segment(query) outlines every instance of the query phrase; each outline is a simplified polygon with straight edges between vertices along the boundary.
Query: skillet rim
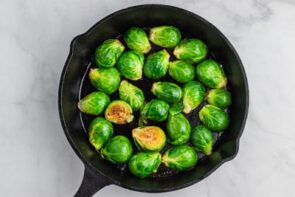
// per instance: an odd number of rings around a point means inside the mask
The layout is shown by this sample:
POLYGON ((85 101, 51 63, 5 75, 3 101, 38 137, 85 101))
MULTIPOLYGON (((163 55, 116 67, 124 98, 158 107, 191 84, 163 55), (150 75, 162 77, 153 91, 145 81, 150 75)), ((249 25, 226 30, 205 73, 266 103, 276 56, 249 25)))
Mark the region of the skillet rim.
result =
POLYGON ((220 30, 211 23, 200 16, 192 12, 185 9, 169 5, 161 4, 140 4, 142 5, 137 5, 118 10, 108 15, 97 22, 92 26, 85 32, 74 37, 72 41, 71 41, 69 54, 62 70, 59 86, 58 93, 58 105, 59 115, 62 127, 67 138, 72 148, 76 154, 81 160, 84 164, 86 168, 90 168, 91 172, 95 172, 104 177, 111 183, 109 184, 115 184, 124 188, 129 189, 136 191, 154 193, 163 192, 167 192, 181 189, 187 187, 196 183, 202 180, 207 177, 221 166, 222 164, 235 158, 239 150, 239 141, 245 127, 246 122, 248 114, 249 106, 249 89, 248 82, 245 70, 241 60, 238 54, 233 46, 227 38, 223 34, 220 30), (64 117, 62 103, 64 79, 70 62, 74 53, 74 50, 77 40, 82 37, 86 37, 96 26, 111 18, 116 17, 116 15, 136 9, 146 7, 161 7, 186 13, 186 14, 190 15, 208 26, 220 36, 228 46, 232 52, 236 59, 242 75, 241 75, 245 85, 245 111, 241 125, 237 136, 235 140, 235 149, 234 153, 230 156, 222 160, 203 176, 199 178, 181 185, 175 187, 169 187, 157 189, 153 189, 138 187, 131 186, 123 183, 117 180, 114 180, 91 164, 78 149, 78 148, 71 136, 67 127, 64 117))

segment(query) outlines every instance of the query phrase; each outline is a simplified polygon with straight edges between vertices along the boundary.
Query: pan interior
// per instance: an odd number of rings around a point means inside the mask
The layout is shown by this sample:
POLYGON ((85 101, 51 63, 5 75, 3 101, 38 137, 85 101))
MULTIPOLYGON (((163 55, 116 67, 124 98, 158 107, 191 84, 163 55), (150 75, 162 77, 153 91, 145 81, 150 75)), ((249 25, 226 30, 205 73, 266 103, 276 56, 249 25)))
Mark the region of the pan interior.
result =
MULTIPOLYGON (((144 93, 146 102, 156 98, 151 92, 153 82, 160 81, 167 81, 182 85, 180 84, 172 78, 167 74, 159 80, 153 80, 149 79, 144 76, 142 80, 133 81, 126 79, 127 80, 134 85, 140 88, 144 93)), ((132 129, 137 128, 140 112, 134 112, 134 120, 130 124, 120 125, 113 124, 114 128, 114 135, 123 135, 127 137, 131 140, 133 147, 134 153, 138 152, 138 150, 133 142, 131 134, 132 129)), ((89 64, 87 68, 83 78, 81 82, 80 93, 80 99, 93 91, 97 91, 91 83, 88 77, 89 72, 90 68, 97 68, 94 61, 93 53, 89 58, 89 64)), ((194 110, 189 114, 185 115, 189 121, 192 128, 199 124, 200 120, 198 114, 199 110, 206 104, 205 100, 198 108, 194 110)), ((178 172, 168 168, 161 164, 161 165, 156 173, 150 175, 150 177, 162 177, 171 176, 178 172)), ((80 112, 81 123, 82 122, 84 131, 87 135, 90 122, 96 117, 81 113, 80 112)), ((160 122, 149 121, 148 125, 157 126, 161 127, 165 131, 166 129, 166 121, 160 122)), ((145 55, 145 59, 148 55, 163 49, 151 43, 152 47, 151 51, 145 55)), ((123 172, 120 173, 128 173, 127 166, 126 164, 122 164, 118 165, 114 165, 123 172)), ((204 154, 198 153, 198 163, 205 162, 206 156, 205 158, 204 154)), ((111 100, 116 100, 120 99, 117 91, 110 95, 111 100)), ((175 56, 173 56, 173 49, 166 49, 170 55, 170 61, 176 60, 175 56)), ((187 32, 182 32, 182 38, 192 38, 192 36, 187 32)), ((209 48, 209 53, 206 59, 215 59, 214 55, 209 48)), ((214 139, 216 143, 221 135, 218 133, 214 132, 214 139)), ((167 144, 161 152, 163 154, 171 145, 167 144)), ((118 35, 117 37, 121 42, 125 44, 122 35, 118 35)), ((148 35, 150 27, 144 27, 144 29, 148 35)), ((99 116, 104 116, 104 113, 99 116)), ((121 77, 121 80, 125 79, 121 77)), ((98 152, 98 157, 100 157, 98 152)))

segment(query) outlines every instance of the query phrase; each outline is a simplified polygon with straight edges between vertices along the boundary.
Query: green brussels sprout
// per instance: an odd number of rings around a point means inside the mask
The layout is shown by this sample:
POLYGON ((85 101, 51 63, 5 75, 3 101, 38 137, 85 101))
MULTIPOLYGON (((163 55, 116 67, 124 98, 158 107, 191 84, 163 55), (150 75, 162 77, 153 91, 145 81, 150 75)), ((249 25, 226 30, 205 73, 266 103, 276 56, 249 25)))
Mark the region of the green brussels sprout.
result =
POLYGON ((222 131, 228 127, 229 123, 229 115, 225 112, 219 108, 215 106, 211 105, 205 105, 199 112, 199 116, 201 121, 205 126, 214 131, 222 131))
POLYGON ((98 47, 95 52, 95 61, 96 65, 102 68, 108 68, 113 66, 117 63, 116 62, 123 52, 125 48, 123 44, 117 39, 109 39, 105 41, 99 46, 98 47))
POLYGON ((149 119, 154 121, 161 122, 167 119, 168 116, 169 104, 164 101, 156 99, 152 99, 152 100, 144 105, 141 111, 141 117, 146 124, 148 118, 149 119))
POLYGON ((184 107, 183 103, 181 102, 177 102, 179 103, 175 103, 170 106, 169 110, 169 114, 175 115, 173 114, 181 113, 183 111, 184 107))
POLYGON ((132 113, 133 113, 132 109, 128 103, 124 101, 120 100, 114 100, 116 101, 112 101, 107 107, 105 111, 105 118, 111 122, 117 124, 126 124, 132 122, 134 117, 132 113))
POLYGON ((132 50, 138 51, 142 53, 147 53, 151 50, 151 46, 150 44, 147 36, 143 29, 135 27, 133 27, 129 29, 124 36, 124 40, 128 47, 132 50))
POLYGON ((196 73, 198 80, 207 86, 211 88, 220 88, 225 87, 227 83, 227 79, 224 72, 222 68, 218 63, 213 60, 205 60, 197 65, 196 69, 196 73))
POLYGON ((145 127, 139 127, 132 130, 132 135, 134 139, 135 143, 139 149, 144 151, 151 152, 157 152, 161 150, 165 145, 166 141, 166 137, 164 132, 161 128, 154 126, 147 126, 145 127))
POLYGON ((131 143, 127 137, 119 135, 117 135, 109 140, 106 144, 101 150, 101 157, 113 163, 117 164, 122 163, 126 163, 130 158, 132 154, 133 150, 131 143))
POLYGON ((161 157, 160 153, 149 153, 139 152, 132 156, 128 163, 129 171, 133 174, 138 177, 143 178, 153 173, 156 173, 159 166, 160 166, 161 162, 161 157))
POLYGON ((195 63, 199 62, 204 59, 205 59, 206 56, 208 51, 206 46, 201 40, 197 39, 185 39, 181 41, 178 46, 176 46, 173 52, 176 58, 183 60, 188 61, 195 63))
POLYGON ((213 143, 214 140, 211 131, 206 127, 202 125, 199 125, 192 130, 191 139, 192 144, 194 145, 197 151, 202 152, 206 155, 210 155, 212 151, 213 143))
POLYGON ((177 60, 169 63, 169 67, 168 71, 170 76, 175 80, 180 83, 186 83, 194 79, 195 75, 195 70, 193 66, 193 65, 188 62, 180 60, 177 60))
POLYGON ((199 105, 203 100, 205 96, 206 92, 206 90, 204 86, 200 83, 196 81, 191 81, 184 85, 183 90, 183 102, 184 108, 183 112, 187 114, 199 106, 199 105))
POLYGON ((98 150, 110 139, 113 134, 113 125, 107 120, 101 117, 98 117, 91 121, 89 129, 89 139, 90 143, 94 146, 96 150, 98 150))
POLYGON ((117 64, 117 68, 121 74, 123 76, 128 79, 133 80, 137 80, 142 78, 142 73, 144 61, 144 56, 141 52, 135 51, 130 51, 123 53, 123 54, 119 59, 117 64))
POLYGON ((207 100, 209 104, 216 106, 223 109, 229 107, 231 104, 231 93, 224 89, 213 89, 211 90, 210 90, 207 96, 207 100))
POLYGON ((174 47, 180 42, 181 38, 181 34, 179 30, 175 27, 171 26, 161 26, 159 27, 155 27, 150 29, 150 32, 149 37, 150 41, 156 45, 160 46, 164 48, 172 48, 174 47))
POLYGON ((191 133, 191 127, 189 122, 186 118, 182 113, 176 113, 172 114, 170 113, 168 117, 167 126, 167 132, 168 138, 167 140, 170 144, 175 145, 181 145, 187 143, 190 137, 191 133))
POLYGON ((145 62, 143 71, 146 77, 152 79, 159 79, 164 76, 167 72, 168 68, 170 55, 169 54, 166 50, 162 50, 148 56, 145 62))
POLYGON ((120 74, 117 70, 116 68, 97 68, 95 69, 91 69, 89 73, 89 77, 91 82, 96 88, 97 89, 107 94, 110 94, 114 92, 118 89, 120 82, 120 74))
POLYGON ((197 154, 193 148, 187 145, 182 145, 180 146, 176 146, 171 148, 166 151, 162 158, 162 161, 165 166, 179 171, 187 170, 195 166, 197 162, 198 159, 197 154))
POLYGON ((120 99, 128 103, 131 107, 133 111, 135 111, 140 110, 144 103, 144 94, 141 89, 140 89, 132 84, 125 80, 122 80, 119 87, 119 95, 120 99))
POLYGON ((173 83, 169 82, 157 82, 153 83, 151 91, 156 97, 170 103, 175 103, 180 101, 182 97, 182 89, 177 85, 173 83))
POLYGON ((81 112, 92 115, 98 115, 102 113, 106 107, 110 102, 110 100, 109 96, 102 92, 96 91, 89 94, 83 98, 78 102, 78 107, 81 112))

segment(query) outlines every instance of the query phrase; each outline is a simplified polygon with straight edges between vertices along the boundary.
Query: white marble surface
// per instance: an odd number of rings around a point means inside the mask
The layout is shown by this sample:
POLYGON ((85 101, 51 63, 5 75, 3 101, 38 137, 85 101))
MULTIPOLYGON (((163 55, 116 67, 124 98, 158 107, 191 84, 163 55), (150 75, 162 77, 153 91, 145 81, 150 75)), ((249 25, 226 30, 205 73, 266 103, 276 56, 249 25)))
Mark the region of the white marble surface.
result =
POLYGON ((248 197, 275 196, 294 197, 295 170, 295 90, 295 0, 188 0, 176 1, 164 0, 158 1, 136 0, 85 0, 0 0, 0 104, 0 196, 6 197, 15 196, 40 197, 71 196, 79 186, 83 173, 83 165, 73 152, 64 135, 59 120, 57 106, 57 93, 60 74, 69 50, 70 41, 74 36, 83 32, 103 17, 119 9, 132 5, 147 3, 163 3, 182 7, 203 16, 218 27, 231 41, 239 53, 244 64, 249 80, 251 103, 247 125, 241 139, 240 152, 234 160, 225 164, 205 180, 196 185, 172 193, 154 194, 141 194, 111 185, 102 190, 95 196, 151 197, 155 196, 170 197, 180 196, 185 197, 201 196, 214 197, 248 197))

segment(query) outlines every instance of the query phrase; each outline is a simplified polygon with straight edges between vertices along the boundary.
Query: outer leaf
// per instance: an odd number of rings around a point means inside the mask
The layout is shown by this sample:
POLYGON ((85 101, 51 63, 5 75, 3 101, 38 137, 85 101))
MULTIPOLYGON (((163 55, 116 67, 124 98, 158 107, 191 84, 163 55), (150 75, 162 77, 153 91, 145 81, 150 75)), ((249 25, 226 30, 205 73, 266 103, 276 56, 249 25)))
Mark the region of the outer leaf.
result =
POLYGON ((206 56, 208 52, 207 49, 206 45, 200 40, 198 39, 185 39, 181 41, 179 45, 175 47, 173 54, 179 59, 192 62, 195 63, 202 61, 206 56))
POLYGON ((96 91, 89 94, 83 98, 78 102, 78 107, 81 112, 92 115, 98 115, 102 113, 106 107, 110 102, 109 96, 105 94, 106 93, 96 91))
POLYGON ((191 81, 184 85, 183 92, 183 97, 184 113, 188 114, 189 113, 193 110, 198 107, 201 102, 203 101, 206 93, 206 90, 204 86, 200 83, 196 81, 191 81))
POLYGON ((189 169, 195 166, 197 162, 198 158, 196 153, 192 147, 186 145, 183 145, 174 147, 168 149, 162 158, 162 161, 165 166, 173 169, 181 171, 189 169))
POLYGON ((138 51, 142 53, 147 53, 150 51, 151 47, 147 36, 143 29, 137 27, 133 27, 129 29, 124 36, 124 40, 129 48, 132 50, 138 51))
POLYGON ((142 73, 144 61, 144 57, 143 54, 137 51, 130 51, 123 53, 123 54, 119 59, 117 64, 117 68, 121 74, 123 76, 128 79, 133 80, 137 80, 142 78, 142 73))
POLYGON ((148 56, 144 65, 144 73, 147 78, 154 79, 159 79, 164 76, 167 72, 168 68, 170 54, 165 50, 161 50, 148 56))
POLYGON ((140 110, 144 103, 144 94, 142 91, 142 90, 125 80, 123 80, 120 85, 119 90, 119 95, 120 99, 127 102, 131 107, 133 111, 135 111, 140 110))
POLYGON ((117 63, 116 62, 121 55, 125 48, 123 44, 117 39, 109 39, 105 41, 96 49, 95 54, 95 59, 96 65, 102 68, 108 68, 113 66, 117 63))
POLYGON ((213 136, 210 130, 206 127, 202 125, 198 125, 200 126, 195 127, 192 132, 191 137, 192 144, 196 147, 197 151, 202 152, 207 155, 210 155, 212 150, 213 142, 213 136))
POLYGON ((202 123, 210 129, 214 131, 222 131, 228 127, 229 123, 229 118, 228 114, 219 108, 211 105, 206 105, 200 110, 199 115, 200 119, 202 123))
POLYGON ((175 27, 171 26, 159 26, 161 27, 157 27, 151 28, 149 38, 154 44, 165 48, 172 48, 174 47, 180 42, 181 38, 181 34, 179 30, 175 27))
POLYGON ((191 131, 191 127, 189 122, 186 118, 182 113, 177 113, 173 115, 171 114, 168 116, 167 127, 168 142, 174 145, 181 145, 187 143, 190 137, 191 131))
POLYGON ((161 163, 161 155, 158 153, 147 153, 139 152, 132 156, 128 164, 130 172, 136 176, 142 178, 146 177, 152 173, 156 173, 159 166, 161 163))
POLYGON ((94 146, 96 150, 99 150, 110 138, 113 134, 113 128, 112 124, 108 121, 101 117, 98 117, 91 121, 89 129, 89 139, 90 143, 94 146))
POLYGON ((101 156, 105 159, 111 162, 116 164, 125 163, 128 161, 131 156, 133 151, 131 143, 127 137, 118 135, 109 140, 105 146, 101 149, 101 156))
POLYGON ((107 94, 111 94, 117 90, 119 86, 120 82, 120 74, 117 70, 116 68, 98 68, 94 69, 91 69, 89 73, 89 78, 92 84, 99 90, 107 94))

